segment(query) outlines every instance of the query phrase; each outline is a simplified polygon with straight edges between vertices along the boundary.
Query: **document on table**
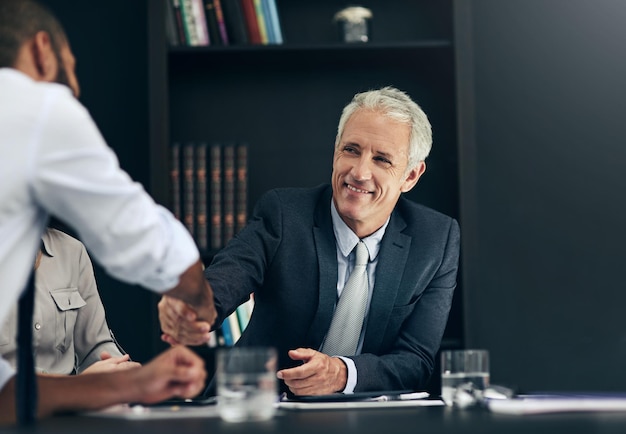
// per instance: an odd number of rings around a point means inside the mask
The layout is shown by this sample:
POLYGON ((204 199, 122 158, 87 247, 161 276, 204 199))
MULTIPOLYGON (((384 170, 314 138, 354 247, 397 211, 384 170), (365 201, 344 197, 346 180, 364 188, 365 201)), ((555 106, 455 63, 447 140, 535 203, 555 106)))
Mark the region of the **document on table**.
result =
POLYGON ((190 402, 191 405, 184 405, 187 403, 173 403, 170 405, 149 406, 124 404, 116 405, 98 411, 94 411, 83 413, 88 416, 134 420, 188 418, 202 418, 219 417, 216 405, 212 404, 204 405, 200 405, 190 402))
POLYGON ((579 394, 575 393, 556 394, 539 394, 521 395, 511 399, 495 400, 488 401, 487 405, 490 411, 497 413, 518 415, 550 413, 569 412, 595 412, 618 411, 626 411, 626 394, 608 394, 592 393, 588 394, 584 393, 579 394))
POLYGON ((277 404, 278 408, 290 410, 333 410, 348 409, 408 407, 439 406, 444 405, 443 401, 436 399, 428 399, 430 395, 426 392, 395 393, 393 392, 379 392, 375 393, 347 394, 347 395, 336 394, 320 396, 301 397, 293 399, 283 399, 277 404))

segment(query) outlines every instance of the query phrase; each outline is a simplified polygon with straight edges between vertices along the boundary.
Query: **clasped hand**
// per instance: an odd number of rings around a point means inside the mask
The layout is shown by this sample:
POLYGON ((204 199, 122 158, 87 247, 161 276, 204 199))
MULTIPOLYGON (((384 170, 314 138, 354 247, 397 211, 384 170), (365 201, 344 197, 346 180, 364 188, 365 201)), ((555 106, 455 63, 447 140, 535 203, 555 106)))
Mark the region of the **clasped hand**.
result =
MULTIPOLYGON (((335 393, 344 390, 347 380, 347 367, 341 359, 333 357, 309 348, 300 348, 289 351, 288 355, 293 360, 301 361, 302 365, 292 368, 277 371, 277 378, 282 379, 294 395, 315 395, 335 393)), ((211 326, 207 321, 199 320, 196 311, 183 301, 167 296, 163 296, 158 305, 159 317, 163 333, 161 339, 171 345, 201 345, 209 341, 211 326)))

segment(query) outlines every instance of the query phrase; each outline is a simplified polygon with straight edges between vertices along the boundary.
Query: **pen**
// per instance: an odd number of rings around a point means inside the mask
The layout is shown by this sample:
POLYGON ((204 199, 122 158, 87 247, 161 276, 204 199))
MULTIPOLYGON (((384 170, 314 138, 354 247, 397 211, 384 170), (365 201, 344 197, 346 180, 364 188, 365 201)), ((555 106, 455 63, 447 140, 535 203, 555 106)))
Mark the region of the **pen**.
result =
MULTIPOLYGON (((109 329, 110 335, 112 339, 113 343, 114 343, 121 353, 122 355, 126 355, 127 354, 123 348, 121 346, 115 337, 113 332, 112 329, 109 329)), ((129 361, 132 361, 132 358, 131 360, 129 355, 129 361)))
POLYGON ((429 392, 414 392, 412 393, 403 393, 399 394, 383 395, 376 397, 372 398, 372 401, 391 401, 406 400, 410 400, 423 399, 429 396, 429 392))

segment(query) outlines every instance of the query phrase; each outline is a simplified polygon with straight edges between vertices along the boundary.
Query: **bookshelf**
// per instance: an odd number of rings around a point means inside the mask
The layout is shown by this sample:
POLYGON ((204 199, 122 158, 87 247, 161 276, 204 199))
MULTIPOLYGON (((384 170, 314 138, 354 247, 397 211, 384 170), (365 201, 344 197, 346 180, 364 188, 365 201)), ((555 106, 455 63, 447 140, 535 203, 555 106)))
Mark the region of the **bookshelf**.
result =
MULTIPOLYGON (((332 20, 335 13, 347 5, 343 1, 323 0, 312 2, 276 0, 284 39, 281 45, 185 46, 168 47, 165 26, 165 1, 148 2, 149 13, 150 175, 150 191, 159 203, 170 205, 169 164, 169 146, 174 141, 201 140, 212 142, 245 141, 248 145, 248 207, 250 211, 261 194, 271 188, 285 186, 314 186, 330 179, 334 138, 341 110, 355 93, 375 87, 393 85, 407 92, 423 107, 433 125, 434 143, 425 175, 408 197, 459 219, 456 99, 452 0, 376 0, 359 2, 373 12, 371 42, 364 44, 339 43, 338 29, 332 20)), ((460 346, 462 342, 461 285, 459 273, 459 285, 444 342, 445 346, 460 346)), ((210 254, 203 259, 210 262, 210 254)))

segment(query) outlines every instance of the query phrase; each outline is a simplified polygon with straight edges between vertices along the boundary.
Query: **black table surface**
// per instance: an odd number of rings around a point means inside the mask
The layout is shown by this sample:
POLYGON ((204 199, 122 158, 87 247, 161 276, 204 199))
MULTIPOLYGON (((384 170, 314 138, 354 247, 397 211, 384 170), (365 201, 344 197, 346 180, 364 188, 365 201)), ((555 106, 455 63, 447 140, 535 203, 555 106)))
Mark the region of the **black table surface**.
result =
POLYGON ((125 420, 72 415, 56 416, 38 422, 35 426, 22 428, 14 427, 0 428, 0 433, 89 433, 123 434, 128 433, 172 433, 176 434, 197 433, 211 434, 216 433, 248 434, 253 433, 340 434, 357 433, 362 434, 421 433, 443 433, 447 434, 464 433, 531 434, 626 433, 626 412, 568 413, 518 416, 493 414, 485 410, 459 410, 443 407, 414 407, 410 408, 307 411, 281 410, 273 419, 264 422, 226 423, 217 418, 187 418, 160 420, 125 420))

